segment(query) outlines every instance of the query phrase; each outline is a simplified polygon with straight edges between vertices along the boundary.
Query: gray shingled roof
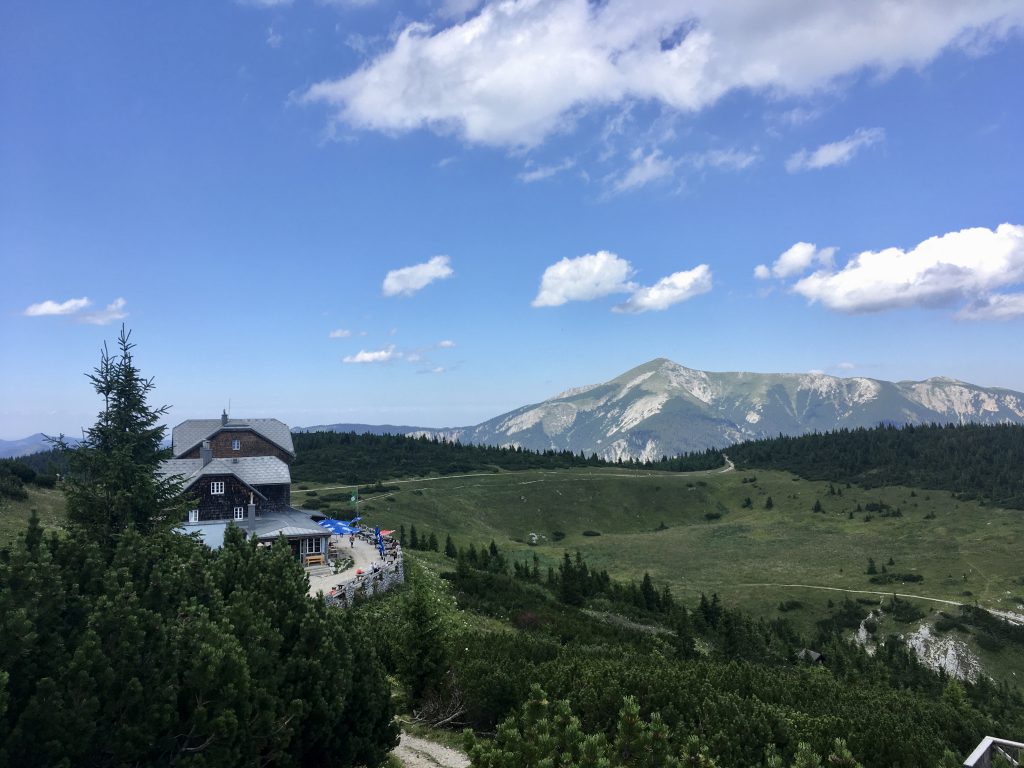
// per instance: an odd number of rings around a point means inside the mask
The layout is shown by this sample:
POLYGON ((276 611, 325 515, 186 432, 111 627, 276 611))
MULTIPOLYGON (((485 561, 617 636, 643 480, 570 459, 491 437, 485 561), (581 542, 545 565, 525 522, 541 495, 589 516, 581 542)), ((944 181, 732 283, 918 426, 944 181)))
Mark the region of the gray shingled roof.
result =
POLYGON ((213 459, 204 467, 201 459, 173 459, 162 461, 157 471, 161 477, 180 476, 186 489, 199 479, 206 476, 231 474, 250 486, 287 484, 291 483, 289 466, 276 457, 270 456, 254 457, 222 458, 213 459))
POLYGON ((304 514, 293 509, 286 512, 277 512, 267 513, 261 517, 256 519, 254 527, 250 529, 250 534, 258 539, 276 538, 279 534, 289 537, 329 536, 330 532, 312 521, 308 514, 304 514))
POLYGON ((229 522, 217 521, 219 522, 208 522, 201 524, 184 524, 177 526, 175 530, 186 534, 199 533, 201 539, 209 548, 214 550, 219 549, 223 546, 224 538, 229 522))
POLYGON ((174 456, 179 456, 220 431, 244 430, 251 429, 291 454, 295 454, 290 428, 278 419, 267 418, 263 419, 230 419, 223 425, 221 419, 196 419, 186 420, 172 429, 172 451, 174 456))
POLYGON ((330 532, 313 522, 309 516, 292 508, 285 512, 269 512, 256 519, 255 524, 250 527, 249 521, 210 521, 193 524, 181 524, 175 529, 186 534, 198 532, 204 543, 212 549, 222 548, 226 530, 229 525, 237 525, 245 532, 246 536, 264 540, 275 539, 280 535, 290 538, 301 538, 330 536, 330 532))

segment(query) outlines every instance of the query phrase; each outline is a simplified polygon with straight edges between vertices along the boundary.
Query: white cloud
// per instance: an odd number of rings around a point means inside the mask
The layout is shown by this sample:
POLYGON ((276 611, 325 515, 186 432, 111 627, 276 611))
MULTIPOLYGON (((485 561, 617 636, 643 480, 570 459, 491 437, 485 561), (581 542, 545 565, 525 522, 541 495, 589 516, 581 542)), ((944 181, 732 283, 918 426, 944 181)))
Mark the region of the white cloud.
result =
POLYGON ((91 302, 87 297, 78 298, 74 298, 59 303, 52 300, 48 300, 28 306, 23 313, 26 316, 34 317, 43 316, 68 315, 76 313, 90 306, 91 302))
POLYGON ((785 125, 793 127, 802 125, 817 119, 823 114, 822 108, 814 108, 798 106, 784 112, 777 116, 777 120, 785 125))
POLYGON ((267 45, 272 48, 277 48, 281 45, 283 38, 281 34, 276 31, 273 27, 269 27, 267 31, 266 42, 267 45))
POLYGON ((291 5, 294 0, 235 0, 239 5, 266 8, 271 8, 291 5))
POLYGON ((123 319, 127 317, 128 313, 123 311, 126 303, 125 299, 118 297, 103 309, 81 315, 78 319, 80 322, 97 325, 106 325, 114 321, 123 319))
POLYGON ((561 163, 555 165, 541 166, 525 170, 516 177, 524 183, 531 183, 547 179, 557 174, 570 169, 575 165, 573 159, 567 159, 561 163))
POLYGON ((645 154, 642 150, 635 150, 631 156, 632 164, 624 174, 613 183, 613 191, 618 192, 626 192, 659 180, 672 177, 678 164, 677 160, 663 156, 660 150, 654 149, 645 154))
POLYGON ((445 349, 454 348, 456 345, 454 341, 450 340, 443 340, 437 343, 437 347, 445 349))
POLYGON ((831 267, 834 254, 836 249, 832 247, 818 249, 815 244, 804 242, 798 242, 785 251, 772 265, 770 269, 765 265, 758 265, 754 271, 754 276, 759 279, 767 279, 771 276, 778 278, 784 278, 804 272, 811 266, 816 263, 824 267, 831 267))
POLYGON ((532 303, 534 307, 559 306, 569 301, 585 301, 619 293, 631 293, 630 297, 624 302, 614 307, 612 311, 622 313, 639 313, 654 310, 663 310, 675 304, 711 290, 712 278, 710 268, 703 264, 690 270, 673 273, 651 286, 640 286, 628 280, 634 272, 630 262, 607 250, 570 259, 565 258, 547 268, 542 277, 540 289, 532 303))
POLYGON ((418 373, 423 374, 441 374, 445 373, 447 369, 442 366, 437 366, 432 368, 419 370, 418 373))
POLYGON ((1024 292, 1005 294, 995 294, 979 299, 961 310, 956 314, 957 318, 969 320, 1007 320, 1024 316, 1024 292))
POLYGON ((427 262, 399 269, 389 271, 383 282, 382 288, 384 296, 392 296, 401 295, 410 296, 436 280, 447 278, 454 274, 448 256, 439 255, 432 258, 427 262))
POLYGON ((380 363, 387 362, 398 359, 402 357, 401 353, 396 351, 395 345, 390 345, 384 349, 375 351, 369 351, 361 350, 356 354, 342 358, 342 362, 351 364, 356 363, 380 363))
POLYGON ((654 310, 664 310, 673 305, 712 290, 712 274, 708 265, 702 264, 690 270, 677 272, 662 279, 650 287, 638 287, 627 301, 613 308, 614 312, 631 313, 639 313, 654 310))
POLYGON ((744 170, 755 162, 758 158, 757 153, 731 149, 726 150, 712 150, 688 157, 687 160, 691 165, 699 170, 708 167, 724 170, 744 170))
POLYGON ((345 329, 338 329, 332 330, 329 334, 329 338, 333 339, 344 338, 349 338, 352 334, 351 330, 345 329))
MULTIPOLYGON (((304 101, 325 103, 335 109, 335 119, 355 128, 395 133, 425 128, 444 134, 454 133, 471 142, 505 146, 533 146, 553 133, 571 130, 575 119, 589 110, 626 106, 637 101, 656 102, 678 112, 701 111, 732 91, 744 90, 776 96, 808 96, 835 84, 843 76, 867 70, 886 75, 904 67, 921 67, 951 46, 976 53, 1023 22, 1024 10, 1018 0, 974 0, 970 2, 914 2, 910 0, 864 0, 854 3, 793 0, 784 4, 711 0, 648 0, 639 12, 634 0, 493 0, 463 22, 437 27, 414 21, 400 31, 389 49, 346 76, 314 84, 301 97, 304 101)), ((472 0, 449 0, 449 5, 471 10, 472 0)))
POLYGON ((846 371, 856 368, 855 364, 851 362, 841 362, 836 366, 840 369, 846 371))
POLYGON ((981 227, 961 230, 930 238, 908 250, 892 247, 877 252, 865 251, 855 256, 840 270, 824 267, 796 282, 791 289, 814 303, 819 302, 831 309, 849 313, 875 312, 898 308, 917 307, 933 308, 965 303, 958 316, 965 319, 996 319, 1024 315, 1024 298, 1019 291, 998 292, 1024 284, 1024 226, 1005 223, 993 230, 981 227))
POLYGON ((709 168, 726 171, 737 171, 746 169, 758 159, 758 154, 734 149, 722 150, 712 150, 687 155, 681 158, 675 158, 664 155, 660 149, 656 148, 647 151, 637 148, 630 155, 630 165, 622 174, 611 176, 611 192, 620 193, 631 191, 649 184, 674 178, 678 169, 684 165, 700 171, 709 168))
POLYGON ((599 252, 574 258, 564 258, 547 268, 543 274, 539 291, 532 303, 533 307, 559 306, 569 301, 585 301, 616 293, 628 292, 636 287, 627 281, 633 270, 629 262, 608 251, 599 252))
POLYGON ((879 127, 869 129, 859 129, 853 134, 839 141, 823 145, 812 151, 802 149, 790 156, 786 163, 786 170, 790 173, 808 170, 815 170, 848 163, 859 150, 882 141, 885 137, 884 130, 879 127))

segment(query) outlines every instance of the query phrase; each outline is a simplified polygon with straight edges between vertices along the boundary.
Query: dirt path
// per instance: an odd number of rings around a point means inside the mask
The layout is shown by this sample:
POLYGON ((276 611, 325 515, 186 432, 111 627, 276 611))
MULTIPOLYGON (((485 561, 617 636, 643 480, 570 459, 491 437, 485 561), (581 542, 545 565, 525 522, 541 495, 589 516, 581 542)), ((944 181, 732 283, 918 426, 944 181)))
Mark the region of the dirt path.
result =
MULTIPOLYGON (((704 470, 698 470, 687 472, 672 472, 633 470, 619 469, 610 467, 604 472, 591 470, 580 475, 594 477, 617 477, 625 479, 630 479, 660 475, 679 477, 689 477, 731 472, 735 469, 734 463, 725 455, 726 466, 720 469, 704 470)), ((477 472, 466 474, 445 475, 433 477, 391 480, 386 482, 391 485, 432 482, 463 478, 485 478, 493 477, 495 473, 487 472, 477 472)), ((358 486, 350 484, 317 488, 316 491, 350 490, 358 486)), ((563 470, 521 470, 524 474, 532 472, 544 474, 559 475, 563 470)), ((547 482, 546 477, 539 480, 527 481, 519 484, 526 484, 540 482, 547 482)), ((364 501, 360 498, 359 503, 364 501)))
POLYGON ((817 585, 797 584, 757 583, 736 584, 737 587, 762 587, 785 588, 803 588, 857 594, 867 594, 885 597, 895 595, 900 598, 906 598, 922 600, 956 606, 964 605, 963 602, 909 594, 887 591, 860 590, 830 587, 817 585))
MULTIPOLYGON (((884 597, 894 595, 900 598, 915 599, 959 607, 972 604, 962 602, 919 595, 885 591, 861 590, 802 584, 752 583, 734 585, 740 587, 800 588, 856 594, 866 594, 884 597)), ((985 606, 973 603, 989 613, 1000 617, 1014 625, 1024 626, 1024 614, 1010 611, 987 608, 985 606)))
POLYGON ((410 735, 402 732, 399 746, 394 749, 392 754, 399 759, 405 768, 468 768, 470 761, 464 754, 456 750, 428 740, 410 735))

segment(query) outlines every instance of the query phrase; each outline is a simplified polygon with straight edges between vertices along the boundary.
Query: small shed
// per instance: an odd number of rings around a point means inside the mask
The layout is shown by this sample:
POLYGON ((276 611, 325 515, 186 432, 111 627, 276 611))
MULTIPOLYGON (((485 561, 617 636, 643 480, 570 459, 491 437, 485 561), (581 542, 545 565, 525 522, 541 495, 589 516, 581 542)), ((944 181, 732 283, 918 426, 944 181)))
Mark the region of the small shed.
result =
POLYGON ((825 658, 823 654, 819 652, 805 648, 797 652, 795 655, 798 660, 807 662, 811 664, 820 664, 824 662, 825 658))

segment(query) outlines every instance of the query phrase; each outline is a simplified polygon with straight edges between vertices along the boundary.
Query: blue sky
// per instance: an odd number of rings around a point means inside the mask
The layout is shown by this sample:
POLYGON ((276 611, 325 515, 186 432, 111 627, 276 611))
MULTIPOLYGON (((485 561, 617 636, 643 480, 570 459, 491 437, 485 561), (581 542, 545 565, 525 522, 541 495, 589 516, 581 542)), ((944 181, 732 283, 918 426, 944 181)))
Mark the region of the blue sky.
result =
POLYGON ((101 405, 84 377, 123 322, 133 331, 139 365, 157 381, 155 401, 172 405, 170 421, 217 415, 228 403, 237 416, 276 416, 293 425, 348 422, 457 426, 472 424, 569 387, 605 380, 660 355, 705 370, 810 371, 898 380, 943 375, 1024 391, 1024 161, 1024 2, 1005 0, 861 3, 530 0, 348 1, 12 2, 0 9, 0 341, 0 438, 81 430, 101 405))

